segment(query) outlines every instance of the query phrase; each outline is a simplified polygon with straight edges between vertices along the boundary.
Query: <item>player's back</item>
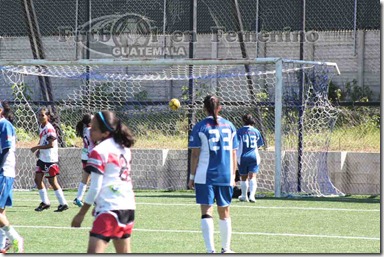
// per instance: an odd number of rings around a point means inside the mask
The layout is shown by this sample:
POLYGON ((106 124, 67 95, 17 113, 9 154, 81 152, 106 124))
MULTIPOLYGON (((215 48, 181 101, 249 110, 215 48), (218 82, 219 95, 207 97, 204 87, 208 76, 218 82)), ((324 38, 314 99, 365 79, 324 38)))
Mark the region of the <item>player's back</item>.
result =
POLYGON ((232 150, 237 148, 236 130, 233 124, 229 121, 219 116, 218 117, 218 123, 216 126, 212 116, 210 116, 196 124, 191 135, 197 138, 197 142, 190 142, 190 148, 200 147, 200 151, 199 162, 196 173, 195 183, 199 183, 217 185, 230 185, 231 181, 233 161, 232 150))
POLYGON ((238 158, 242 158, 244 162, 245 159, 255 160, 259 159, 258 148, 265 144, 264 143, 260 133, 257 129, 252 126, 244 126, 237 131, 237 136, 239 140, 240 144, 238 152, 238 158))
POLYGON ((132 182, 130 172, 131 152, 129 148, 124 148, 115 143, 114 139, 110 138, 103 141, 99 144, 91 151, 87 165, 93 166, 92 170, 103 175, 102 188, 96 200, 97 211, 131 209, 135 209, 135 202, 132 182))

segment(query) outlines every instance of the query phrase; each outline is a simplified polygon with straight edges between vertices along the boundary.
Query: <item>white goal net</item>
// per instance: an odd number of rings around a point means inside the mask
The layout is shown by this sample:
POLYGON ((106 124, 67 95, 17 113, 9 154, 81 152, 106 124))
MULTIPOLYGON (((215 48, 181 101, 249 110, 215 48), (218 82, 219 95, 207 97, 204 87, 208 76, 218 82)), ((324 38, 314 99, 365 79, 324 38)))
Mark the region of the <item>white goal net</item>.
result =
POLYGON ((33 174, 36 160, 29 148, 38 143, 36 111, 40 106, 47 106, 53 110, 55 117, 54 121, 60 135, 59 164, 62 170, 58 180, 64 188, 77 188, 81 175, 80 149, 82 141, 75 136, 75 126, 85 113, 93 113, 105 109, 114 111, 135 133, 137 142, 133 149, 133 180, 136 189, 173 190, 186 189, 188 169, 188 156, 187 141, 189 131, 196 122, 203 118, 202 99, 208 94, 216 94, 223 103, 222 116, 232 121, 238 129, 242 126, 241 116, 250 112, 257 120, 256 127, 260 130, 266 144, 261 151, 261 164, 258 179, 258 192, 275 192, 276 196, 293 194, 312 195, 342 195, 340 191, 333 185, 327 163, 328 148, 332 130, 339 111, 328 102, 328 83, 336 70, 334 64, 262 58, 256 60, 143 60, 139 61, 89 60, 61 62, 38 60, 0 61, 0 85, 4 100, 9 101, 15 114, 15 126, 17 130, 17 175, 14 186, 18 189, 29 189, 34 187, 33 174), (170 98, 179 98, 182 107, 174 112, 167 106, 170 98))

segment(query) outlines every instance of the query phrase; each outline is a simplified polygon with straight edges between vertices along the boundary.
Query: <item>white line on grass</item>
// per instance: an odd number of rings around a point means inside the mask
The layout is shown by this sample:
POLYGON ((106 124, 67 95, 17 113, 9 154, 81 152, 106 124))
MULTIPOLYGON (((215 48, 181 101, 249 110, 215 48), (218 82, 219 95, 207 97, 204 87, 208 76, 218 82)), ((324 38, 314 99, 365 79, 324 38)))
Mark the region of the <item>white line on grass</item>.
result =
MULTIPOLYGON (((279 233, 274 233, 252 232, 234 232, 233 230, 232 234, 247 235, 255 235, 272 236, 295 237, 303 237, 326 238, 346 239, 369 240, 376 240, 374 241, 380 240, 380 238, 370 237, 345 236, 329 235, 311 235, 301 234, 279 233)), ((14 227, 18 228, 22 228, 45 229, 60 229, 79 230, 77 229, 86 230, 90 230, 92 227, 82 227, 78 228, 68 227, 44 226, 30 226, 18 225, 14 225, 14 227)), ((146 232, 150 232, 173 233, 201 233, 201 231, 187 230, 170 230, 148 229, 135 229, 134 227, 134 231, 146 232)), ((215 233, 219 233, 217 230, 215 233)))
MULTIPOLYGON (((265 209, 277 209, 294 210, 325 211, 336 211, 357 212, 380 212, 380 209, 357 209, 335 208, 328 208, 318 207, 320 208, 312 207, 292 207, 270 206, 258 206, 253 203, 240 203, 240 205, 238 204, 231 204, 231 208, 244 208, 265 209)), ((194 203, 182 203, 178 204, 172 203, 152 203, 136 202, 137 205, 144 205, 165 206, 195 206, 198 204, 194 203)), ((39 202, 42 200, 38 199, 39 200, 33 199, 35 200, 19 199, 21 200, 17 200, 17 202, 39 202)))

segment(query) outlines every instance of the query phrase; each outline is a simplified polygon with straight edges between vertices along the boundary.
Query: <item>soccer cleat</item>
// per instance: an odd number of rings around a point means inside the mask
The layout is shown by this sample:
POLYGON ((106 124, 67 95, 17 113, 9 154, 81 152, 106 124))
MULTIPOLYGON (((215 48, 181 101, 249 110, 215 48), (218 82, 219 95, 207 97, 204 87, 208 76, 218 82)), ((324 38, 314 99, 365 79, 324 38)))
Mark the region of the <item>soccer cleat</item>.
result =
POLYGON ((67 204, 63 204, 65 205, 59 205, 57 209, 58 210, 53 211, 56 212, 61 212, 67 210, 69 208, 67 204))
POLYGON ((41 202, 39 206, 36 208, 35 207, 35 211, 41 212, 42 211, 46 209, 49 209, 50 207, 50 205, 48 204, 43 203, 45 202, 41 202))
POLYGON ((16 239, 12 241, 12 244, 14 253, 24 253, 24 240, 21 236, 19 239, 16 239))
POLYGON ((247 202, 249 201, 248 198, 249 197, 244 197, 240 196, 238 197, 239 201, 245 202, 243 201, 247 202))
POLYGON ((226 251, 223 247, 221 250, 221 253, 230 254, 231 253, 235 253, 235 252, 229 249, 226 249, 226 251))
POLYGON ((0 253, 6 253, 12 246, 11 242, 10 242, 9 238, 6 238, 5 245, 3 249, 0 249, 0 253))
POLYGON ((255 203, 256 201, 256 199, 255 198, 251 198, 250 196, 249 201, 250 202, 255 203))
POLYGON ((73 204, 77 205, 78 207, 82 207, 83 206, 83 202, 80 200, 76 198, 73 200, 73 204))

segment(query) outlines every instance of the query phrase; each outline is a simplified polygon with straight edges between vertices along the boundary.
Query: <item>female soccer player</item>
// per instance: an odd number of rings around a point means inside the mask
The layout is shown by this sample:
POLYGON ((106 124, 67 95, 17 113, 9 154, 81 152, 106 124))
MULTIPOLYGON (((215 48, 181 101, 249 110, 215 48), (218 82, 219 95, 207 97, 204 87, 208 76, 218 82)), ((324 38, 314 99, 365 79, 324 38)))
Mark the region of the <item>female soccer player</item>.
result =
POLYGON ((221 253, 233 253, 230 246, 232 230, 230 214, 230 205, 235 184, 236 158, 236 150, 238 146, 238 142, 234 125, 229 121, 219 116, 221 108, 219 99, 215 96, 207 95, 204 100, 204 109, 208 117, 197 123, 193 128, 189 140, 189 148, 191 148, 191 162, 189 184, 189 188, 194 189, 196 194, 196 203, 200 204, 201 212, 201 226, 207 252, 210 253, 215 253, 214 240, 213 205, 216 200, 219 217, 219 224, 222 248, 221 253))
POLYGON ((11 122, 13 117, 9 104, 3 101, 0 105, 0 139, 1 145, 0 152, 0 252, 5 253, 12 246, 15 253, 24 253, 24 241, 23 239, 10 224, 5 211, 6 206, 12 207, 13 199, 12 194, 15 175, 15 170, 16 160, 15 156, 16 142, 16 134, 15 129, 11 122), (6 242, 7 237, 10 241, 10 243, 7 247, 6 242))
POLYGON ((90 153, 88 161, 84 171, 91 173, 91 179, 90 186, 83 205, 76 216, 72 219, 71 227, 80 227, 85 215, 88 211, 92 204, 95 204, 94 214, 95 218, 90 234, 87 253, 103 253, 112 238, 116 253, 131 253, 130 238, 134 224, 134 216, 136 207, 135 200, 131 178, 131 152, 130 147, 133 146, 135 141, 132 132, 116 116, 113 112, 107 111, 102 111, 95 114, 92 120, 91 127, 91 139, 95 142, 99 142, 90 153))
POLYGON ((51 115, 50 111, 45 107, 39 109, 38 114, 38 119, 40 124, 39 129, 39 134, 40 138, 39 145, 35 146, 30 149, 38 158, 36 166, 35 181, 36 185, 39 190, 39 194, 42 201, 38 207, 34 210, 39 212, 50 208, 50 201, 43 181, 44 175, 45 175, 54 190, 55 195, 59 201, 59 205, 55 212, 61 212, 68 209, 68 206, 61 187, 59 184, 56 176, 60 174, 60 170, 58 164, 58 144, 56 131, 51 123, 50 124, 51 115))
POLYGON ((242 118, 244 126, 237 131, 237 135, 239 142, 239 147, 237 153, 238 163, 238 167, 240 178, 240 185, 242 194, 238 197, 240 201, 245 201, 256 202, 255 197, 257 186, 256 175, 259 171, 260 157, 258 150, 264 143, 263 139, 259 130, 254 127, 255 121, 251 114, 245 114, 242 118), (248 201, 248 188, 250 192, 249 199, 248 201))
POLYGON ((83 139, 83 147, 81 155, 81 159, 83 167, 81 183, 80 181, 79 185, 77 195, 73 202, 75 204, 80 207, 84 204, 83 203, 82 200, 86 190, 89 180, 90 174, 84 170, 85 167, 88 159, 88 155, 93 148, 94 144, 90 136, 90 132, 92 115, 90 114, 84 114, 82 120, 77 123, 76 128, 76 134, 83 139))

